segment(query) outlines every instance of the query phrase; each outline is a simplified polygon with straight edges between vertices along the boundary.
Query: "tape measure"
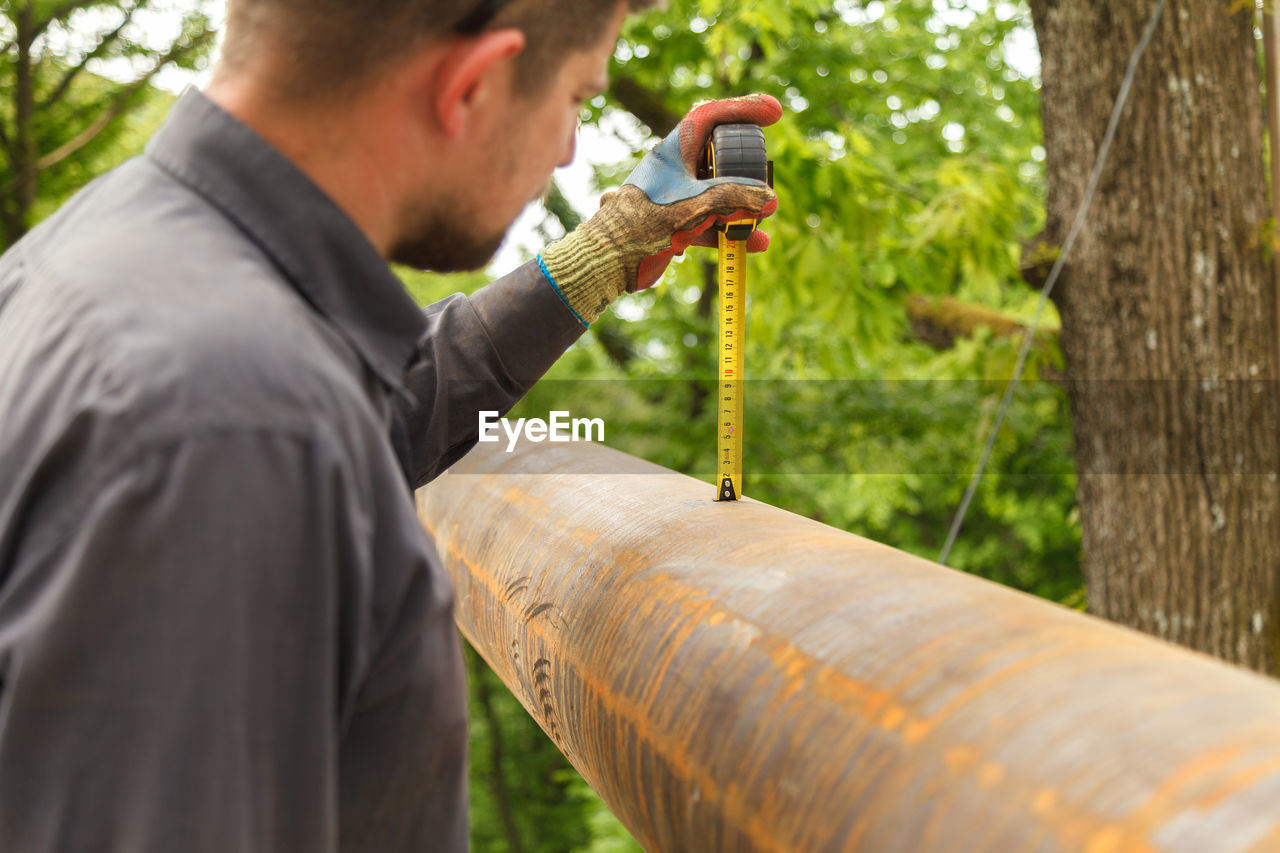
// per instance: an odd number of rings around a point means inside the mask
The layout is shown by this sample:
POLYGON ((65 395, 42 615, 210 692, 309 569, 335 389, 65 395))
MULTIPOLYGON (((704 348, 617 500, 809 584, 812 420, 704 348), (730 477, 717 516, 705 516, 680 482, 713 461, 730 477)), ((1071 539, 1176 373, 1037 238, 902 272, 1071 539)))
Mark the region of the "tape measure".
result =
MULTIPOLYGON (((744 361, 746 290, 747 285, 746 240, 755 229, 757 220, 744 218, 718 227, 719 332, 717 358, 717 501, 733 501, 742 496, 742 445, 744 410, 744 361)), ((763 132, 760 127, 750 124, 732 124, 715 127, 707 148, 704 177, 747 177, 773 184, 772 162, 768 160, 763 132)))

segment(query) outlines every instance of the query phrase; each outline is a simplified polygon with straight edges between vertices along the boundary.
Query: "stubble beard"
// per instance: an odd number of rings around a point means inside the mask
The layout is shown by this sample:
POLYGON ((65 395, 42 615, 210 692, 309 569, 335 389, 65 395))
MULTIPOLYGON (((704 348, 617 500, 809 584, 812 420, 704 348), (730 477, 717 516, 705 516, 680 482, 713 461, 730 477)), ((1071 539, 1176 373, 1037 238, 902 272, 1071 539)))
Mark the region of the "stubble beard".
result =
MULTIPOLYGON (((489 225, 483 216, 468 216, 463 212, 469 208, 457 203, 444 203, 437 197, 411 211, 405 218, 408 223, 401 237, 390 247, 389 260, 417 269, 441 272, 457 272, 481 269, 490 261, 501 246, 513 221, 504 224, 500 231, 483 233, 481 229, 489 225)), ((553 177, 549 176, 530 203, 545 201, 553 185, 553 177)))
POLYGON ((410 225, 392 246, 388 256, 390 260, 416 269, 443 272, 454 272, 480 269, 488 263, 503 243, 509 223, 496 233, 479 233, 479 228, 467 223, 459 208, 437 203, 429 209, 423 208, 410 218, 410 225))

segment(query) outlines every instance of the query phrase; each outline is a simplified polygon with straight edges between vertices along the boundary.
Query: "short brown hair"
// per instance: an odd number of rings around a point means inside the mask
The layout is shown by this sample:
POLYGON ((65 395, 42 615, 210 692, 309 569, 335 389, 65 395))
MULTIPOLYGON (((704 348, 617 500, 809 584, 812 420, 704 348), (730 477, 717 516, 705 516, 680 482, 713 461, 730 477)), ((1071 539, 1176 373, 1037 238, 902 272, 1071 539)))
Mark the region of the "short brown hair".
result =
MULTIPOLYGON (((221 62, 230 69, 244 65, 251 54, 259 50, 283 51, 283 73, 277 82, 280 97, 294 99, 350 93, 417 45, 452 34, 480 5, 476 0, 229 0, 221 62)), ((660 0, 509 0, 483 28, 515 27, 526 34, 526 46, 517 59, 521 92, 536 93, 551 80, 566 54, 595 45, 619 7, 625 5, 631 12, 660 4, 660 0)))

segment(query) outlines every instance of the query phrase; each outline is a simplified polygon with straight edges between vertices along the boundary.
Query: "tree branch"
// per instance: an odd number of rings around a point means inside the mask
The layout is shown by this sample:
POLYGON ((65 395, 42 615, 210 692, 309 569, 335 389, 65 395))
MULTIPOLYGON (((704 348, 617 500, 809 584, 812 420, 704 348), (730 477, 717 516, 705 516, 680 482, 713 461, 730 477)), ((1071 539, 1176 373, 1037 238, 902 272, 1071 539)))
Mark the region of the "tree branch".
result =
POLYGON ((543 200, 543 205, 549 213, 559 221, 566 234, 572 231, 582 223, 582 217, 565 196, 557 180, 552 179, 547 196, 543 200))
POLYGON ((524 844, 511 807, 504 770, 504 742, 502 726, 494 702, 489 680, 492 676, 488 666, 473 647, 468 647, 466 656, 471 666, 471 682, 475 697, 483 712, 489 731, 489 785, 495 808, 502 824, 508 849, 512 853, 524 853, 524 844))
MULTIPOLYGON (((701 329, 709 329, 713 302, 719 291, 718 264, 707 259, 702 259, 703 285, 695 311, 701 329)), ((696 379, 691 379, 689 384, 690 390, 688 414, 691 421, 695 421, 702 416, 706 408, 706 402, 710 394, 707 384, 696 379)), ((705 357, 707 350, 703 334, 698 332, 696 344, 686 350, 686 366, 692 373, 714 374, 714 363, 711 371, 706 371, 705 357)))
MULTIPOLYGON (((936 299, 914 294, 906 300, 906 310, 914 335, 923 342, 937 349, 950 349, 957 338, 970 337, 980 328, 988 328, 996 337, 1013 337, 1025 334, 1026 327, 1023 322, 992 309, 962 302, 950 296, 936 299)), ((1057 336, 1057 329, 1041 328, 1037 334, 1038 343, 1045 344, 1057 336)))
POLYGON ((656 136, 664 137, 674 129, 682 117, 671 111, 661 98, 632 79, 621 75, 615 75, 610 84, 609 92, 620 105, 648 127, 656 136))
POLYGON ((620 321, 615 318, 609 318, 592 325, 592 330, 606 356, 621 369, 626 370, 635 356, 635 346, 619 326, 620 321))
POLYGON ((96 46, 90 51, 75 65, 67 70, 51 94, 40 103, 37 109, 43 109, 57 102, 66 94, 75 78, 84 70, 89 62, 101 56, 109 46, 119 39, 123 31, 132 20, 135 13, 148 5, 149 0, 141 0, 127 10, 121 23, 112 31, 104 35, 96 46))
POLYGON ((110 105, 72 139, 37 160, 37 169, 41 171, 48 169, 73 155, 96 138, 126 107, 130 98, 146 85, 151 78, 167 65, 197 50, 214 36, 213 30, 204 30, 184 44, 175 44, 148 72, 117 94, 110 105))
POLYGON ((1062 247, 1049 239, 1046 231, 1042 233, 1023 245, 1020 262, 1020 272, 1025 283, 1037 291, 1043 287, 1061 251, 1062 247))
POLYGON ((33 40, 54 22, 62 19, 78 9, 85 8, 102 2, 102 0, 69 0, 54 8, 50 15, 36 25, 32 34, 33 40))

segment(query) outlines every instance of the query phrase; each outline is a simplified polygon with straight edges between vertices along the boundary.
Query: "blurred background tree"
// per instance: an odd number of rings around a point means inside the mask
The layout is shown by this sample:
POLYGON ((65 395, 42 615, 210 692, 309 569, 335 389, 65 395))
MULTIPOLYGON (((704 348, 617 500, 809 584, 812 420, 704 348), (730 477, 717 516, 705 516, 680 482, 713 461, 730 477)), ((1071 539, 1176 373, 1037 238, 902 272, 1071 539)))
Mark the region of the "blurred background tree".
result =
POLYGON ((1044 99, 1049 195, 1045 245, 1065 241, 1135 43, 1149 24, 1151 37, 1086 225, 1052 296, 1060 311, 1077 454, 1090 611, 1112 620, 1271 675, 1280 675, 1280 448, 1280 415, 1276 271, 1267 235, 1275 226, 1267 195, 1262 107, 1253 0, 1214 3, 1174 0, 1114 4, 1108 0, 1031 0, 1045 69, 1044 99))
POLYGON ((172 67, 194 69, 206 60, 216 36, 203 2, 167 3, 150 0, 14 0, 0 3, 0 104, 0 151, 5 169, 0 174, 0 235, 6 248, 87 181, 121 160, 121 154, 139 149, 163 115, 171 98, 148 85, 157 75, 172 67))

